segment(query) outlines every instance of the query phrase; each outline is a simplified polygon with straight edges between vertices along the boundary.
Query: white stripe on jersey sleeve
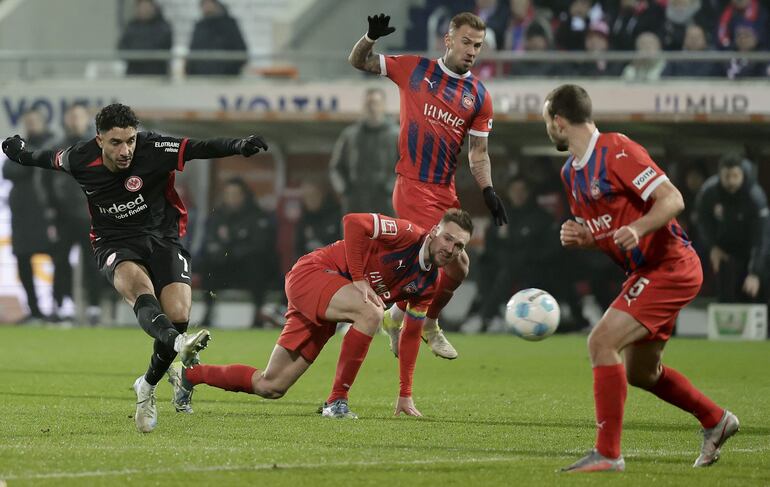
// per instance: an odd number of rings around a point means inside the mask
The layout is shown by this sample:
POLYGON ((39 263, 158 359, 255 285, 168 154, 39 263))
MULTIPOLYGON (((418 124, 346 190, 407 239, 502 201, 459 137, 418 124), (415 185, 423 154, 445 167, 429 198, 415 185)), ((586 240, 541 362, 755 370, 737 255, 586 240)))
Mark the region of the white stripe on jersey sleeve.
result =
POLYGON ((487 137, 489 136, 489 132, 478 131, 473 129, 471 129, 468 131, 469 135, 471 135, 479 137, 487 137))
POLYGON ((383 54, 379 54, 379 60, 381 72, 380 73, 381 76, 387 76, 387 69, 385 57, 383 54))
POLYGON ((670 179, 665 175, 661 175, 652 181, 644 191, 641 196, 642 200, 646 202, 652 193, 658 186, 664 182, 670 179))
POLYGON ((373 234, 371 238, 371 239, 375 239, 379 236, 380 230, 380 222, 379 215, 375 213, 370 213, 373 217, 373 228, 374 226, 373 234))

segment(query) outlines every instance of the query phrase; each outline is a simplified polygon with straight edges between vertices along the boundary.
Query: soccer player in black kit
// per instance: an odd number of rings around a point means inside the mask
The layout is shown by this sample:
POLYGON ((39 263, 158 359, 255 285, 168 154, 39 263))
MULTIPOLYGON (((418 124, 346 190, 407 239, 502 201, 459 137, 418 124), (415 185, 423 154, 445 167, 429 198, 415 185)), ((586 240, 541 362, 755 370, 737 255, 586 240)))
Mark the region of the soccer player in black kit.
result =
MULTIPOLYGON (((75 178, 87 196, 91 220, 91 239, 98 266, 110 282, 133 309, 142 328, 154 339, 153 352, 148 371, 136 380, 133 386, 137 396, 135 420, 138 431, 146 433, 152 431, 157 423, 155 388, 178 353, 186 367, 195 362, 199 351, 206 347, 210 332, 202 330, 190 335, 186 333, 191 305, 190 255, 178 239, 186 232, 187 212, 174 188, 175 171, 182 171, 188 160, 216 158, 239 154, 248 157, 268 148, 261 137, 253 135, 243 139, 218 138, 198 140, 165 136, 150 132, 137 131, 139 121, 130 107, 120 104, 113 104, 103 108, 96 116, 97 136, 59 151, 26 151, 24 140, 18 135, 5 139, 1 148, 10 159, 23 165, 63 171, 75 178)), ((178 412, 192 412, 189 402, 175 400, 175 406, 178 412)))

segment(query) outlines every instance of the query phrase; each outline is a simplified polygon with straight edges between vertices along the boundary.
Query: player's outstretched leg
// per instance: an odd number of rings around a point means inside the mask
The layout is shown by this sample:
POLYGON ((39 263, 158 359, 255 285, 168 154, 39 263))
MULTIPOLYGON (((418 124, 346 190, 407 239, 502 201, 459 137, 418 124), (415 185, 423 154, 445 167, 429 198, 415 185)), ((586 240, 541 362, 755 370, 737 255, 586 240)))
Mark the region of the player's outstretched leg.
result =
POLYGON ((464 250, 455 261, 441 269, 436 292, 427 312, 427 317, 423 326, 423 339, 430 347, 433 353, 439 357, 451 360, 457 358, 458 354, 455 348, 448 340, 439 326, 438 317, 441 311, 448 303, 456 290, 467 276, 469 271, 469 258, 464 250))
POLYGON ((672 368, 662 365, 661 360, 665 342, 660 341, 634 343, 624 351, 626 361, 628 380, 631 385, 647 390, 661 399, 695 416, 703 427, 703 441, 700 454, 693 466, 698 467, 709 466, 719 459, 720 449, 724 442, 739 431, 739 421, 735 415, 720 407, 694 386, 684 375, 672 368))
POLYGON ((389 347, 392 353, 398 358, 399 342, 400 334, 402 329, 406 304, 405 302, 398 302, 400 303, 395 303, 383 313, 383 318, 381 326, 383 333, 389 338, 389 347))

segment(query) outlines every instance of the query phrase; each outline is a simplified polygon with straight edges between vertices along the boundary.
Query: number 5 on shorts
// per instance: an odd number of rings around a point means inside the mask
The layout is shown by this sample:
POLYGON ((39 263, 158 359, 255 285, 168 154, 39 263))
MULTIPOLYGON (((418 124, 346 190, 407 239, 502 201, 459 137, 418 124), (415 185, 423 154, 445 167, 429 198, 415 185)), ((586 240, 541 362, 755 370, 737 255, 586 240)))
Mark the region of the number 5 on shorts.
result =
POLYGON ((644 277, 640 277, 630 288, 624 296, 629 306, 631 305, 632 301, 639 297, 645 288, 650 282, 650 280, 644 277))

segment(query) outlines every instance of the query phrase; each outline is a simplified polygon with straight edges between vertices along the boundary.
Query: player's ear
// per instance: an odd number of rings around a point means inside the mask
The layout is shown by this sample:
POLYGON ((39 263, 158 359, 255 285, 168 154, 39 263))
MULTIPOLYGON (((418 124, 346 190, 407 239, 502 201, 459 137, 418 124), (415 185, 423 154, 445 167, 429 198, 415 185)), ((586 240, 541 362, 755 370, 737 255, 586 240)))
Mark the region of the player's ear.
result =
POLYGON ((97 133, 96 137, 95 137, 97 144, 100 148, 103 148, 103 141, 100 135, 97 133))
POLYGON ((444 37, 445 47, 447 49, 449 49, 451 45, 451 39, 450 32, 447 32, 444 37))

